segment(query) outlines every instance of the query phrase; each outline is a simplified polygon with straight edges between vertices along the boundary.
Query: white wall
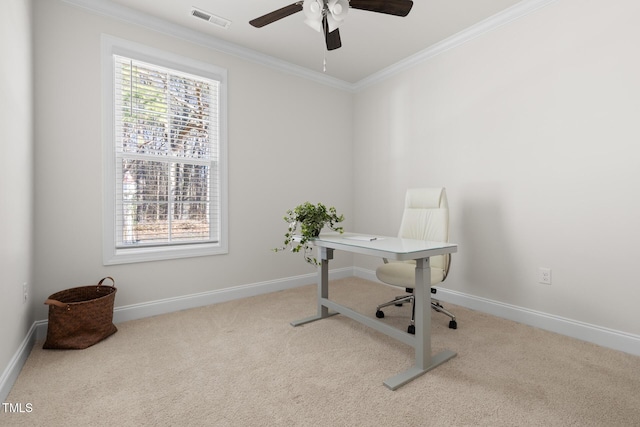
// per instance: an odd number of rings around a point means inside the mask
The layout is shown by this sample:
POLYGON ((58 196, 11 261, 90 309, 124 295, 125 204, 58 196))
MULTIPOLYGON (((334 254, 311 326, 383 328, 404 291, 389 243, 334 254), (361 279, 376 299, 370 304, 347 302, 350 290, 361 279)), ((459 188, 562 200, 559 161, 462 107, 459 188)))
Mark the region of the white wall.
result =
POLYGON ((33 147, 33 100, 32 81, 33 71, 31 25, 32 6, 30 1, 10 0, 3 3, 0 15, 0 213, 0 335, 2 344, 0 348, 0 377, 27 334, 33 321, 30 310, 31 304, 23 302, 23 283, 28 283, 28 290, 32 292, 32 273, 33 147))
MULTIPOLYGON (((53 292, 70 287, 90 284, 107 275, 114 276, 118 290, 116 307, 312 273, 316 270, 294 254, 275 254, 270 249, 281 244, 286 227, 283 217, 287 209, 307 200, 333 205, 351 219, 351 163, 352 95, 348 93, 265 67, 166 35, 85 11, 59 1, 36 1, 35 15, 36 99, 36 204, 35 225, 36 241, 35 262, 36 300, 43 301, 53 292), (100 36, 101 32, 214 64, 228 70, 229 91, 229 255, 103 267, 101 248, 102 197, 100 36), (335 127, 329 135, 318 119, 335 127)), ((336 259, 335 268, 351 265, 351 258, 336 259)), ((46 307, 38 305, 36 319, 46 319, 46 307)))
MULTIPOLYGON (((358 93, 355 100, 354 157, 354 218, 358 231, 396 234, 406 187, 447 186, 451 212, 451 240, 459 244, 459 253, 454 256, 448 287, 459 292, 633 334, 640 334, 640 288, 637 274, 640 234, 640 129, 637 116, 640 110, 640 59, 638 52, 640 3, 634 0, 620 0, 614 4, 595 0, 561 0, 358 93), (537 267, 552 268, 552 286, 538 284, 537 267)), ((374 269, 377 261, 361 258, 356 261, 361 268, 374 269)))

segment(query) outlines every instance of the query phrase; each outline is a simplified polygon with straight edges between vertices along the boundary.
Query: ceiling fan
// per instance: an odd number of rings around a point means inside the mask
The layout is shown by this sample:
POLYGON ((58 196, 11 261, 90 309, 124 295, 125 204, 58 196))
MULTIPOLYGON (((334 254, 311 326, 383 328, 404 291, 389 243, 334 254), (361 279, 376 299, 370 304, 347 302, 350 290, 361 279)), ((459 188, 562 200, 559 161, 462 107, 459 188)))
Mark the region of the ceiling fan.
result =
POLYGON ((303 10, 306 17, 304 22, 317 31, 324 31, 327 50, 333 50, 341 47, 341 41, 338 27, 347 15, 349 8, 357 9, 403 17, 408 15, 413 5, 413 0, 301 0, 294 3, 254 19, 249 22, 252 26, 259 28, 303 10))

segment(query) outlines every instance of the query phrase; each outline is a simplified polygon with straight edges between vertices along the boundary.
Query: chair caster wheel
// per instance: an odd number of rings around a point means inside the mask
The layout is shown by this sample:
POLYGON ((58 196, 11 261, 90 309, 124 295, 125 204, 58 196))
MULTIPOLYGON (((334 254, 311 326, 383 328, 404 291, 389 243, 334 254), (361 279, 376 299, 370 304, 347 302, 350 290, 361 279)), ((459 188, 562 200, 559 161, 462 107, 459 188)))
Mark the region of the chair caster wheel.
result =
POLYGON ((410 335, 411 334, 415 335, 415 325, 409 325, 407 329, 407 331, 410 335))
POLYGON ((457 322, 455 320, 451 320, 449 323, 449 328, 452 329, 457 329, 457 322))
POLYGON ((383 311, 379 310, 377 310, 376 313, 376 317, 379 318, 384 318, 385 316, 383 311))

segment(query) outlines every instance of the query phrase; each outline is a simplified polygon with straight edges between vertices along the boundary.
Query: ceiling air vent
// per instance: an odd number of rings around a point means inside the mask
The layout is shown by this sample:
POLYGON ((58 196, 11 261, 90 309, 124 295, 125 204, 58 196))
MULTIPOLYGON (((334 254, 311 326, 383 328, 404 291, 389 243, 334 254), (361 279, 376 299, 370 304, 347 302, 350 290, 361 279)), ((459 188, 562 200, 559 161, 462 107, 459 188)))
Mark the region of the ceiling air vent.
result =
POLYGON ((194 7, 191 11, 191 15, 195 17, 209 22, 221 28, 228 29, 231 23, 231 21, 196 8, 194 7))

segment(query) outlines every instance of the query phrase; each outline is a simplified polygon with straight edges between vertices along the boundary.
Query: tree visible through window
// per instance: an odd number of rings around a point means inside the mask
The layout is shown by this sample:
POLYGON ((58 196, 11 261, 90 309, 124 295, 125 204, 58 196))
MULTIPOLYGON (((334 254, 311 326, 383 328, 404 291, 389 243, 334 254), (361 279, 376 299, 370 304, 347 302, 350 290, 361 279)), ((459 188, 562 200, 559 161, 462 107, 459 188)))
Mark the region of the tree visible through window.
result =
POLYGON ((227 253, 226 114, 226 70, 209 64, 103 34, 103 83, 105 131, 104 148, 104 264, 114 264, 227 253))
POLYGON ((130 245, 162 245, 186 242, 209 242, 218 240, 215 212, 211 210, 211 203, 217 201, 216 186, 216 170, 217 144, 218 82, 176 72, 118 56, 115 58, 116 70, 116 172, 122 188, 117 192, 116 209, 121 213, 117 216, 118 248, 130 245))

